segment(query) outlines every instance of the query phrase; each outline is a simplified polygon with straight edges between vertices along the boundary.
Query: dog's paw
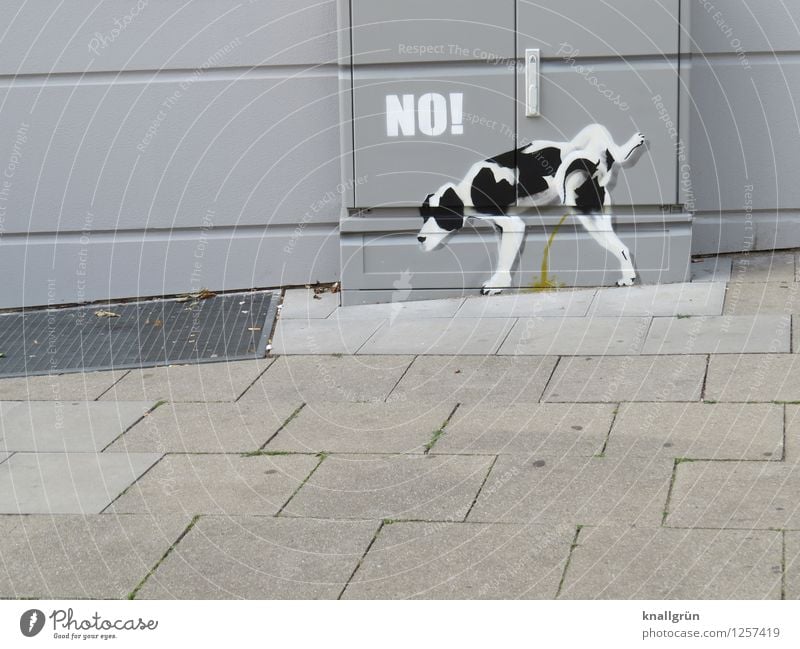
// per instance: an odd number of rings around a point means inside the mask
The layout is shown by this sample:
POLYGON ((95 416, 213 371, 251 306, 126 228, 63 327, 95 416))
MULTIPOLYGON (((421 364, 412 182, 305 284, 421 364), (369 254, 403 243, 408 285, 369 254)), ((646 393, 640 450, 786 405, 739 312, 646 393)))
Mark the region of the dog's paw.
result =
POLYGON ((502 293, 503 289, 501 288, 492 288, 484 286, 480 291, 482 295, 498 295, 502 293))
POLYGON ((495 294, 511 286, 512 280, 511 273, 499 271, 492 275, 492 276, 488 281, 483 284, 482 291, 483 294, 495 294))
POLYGON ((621 287, 624 286, 631 286, 633 285, 635 280, 635 276, 630 276, 632 277, 624 277, 618 280, 617 280, 616 284, 621 287))
POLYGON ((637 147, 642 145, 645 143, 646 139, 645 135, 643 133, 639 132, 635 134, 634 138, 637 147))

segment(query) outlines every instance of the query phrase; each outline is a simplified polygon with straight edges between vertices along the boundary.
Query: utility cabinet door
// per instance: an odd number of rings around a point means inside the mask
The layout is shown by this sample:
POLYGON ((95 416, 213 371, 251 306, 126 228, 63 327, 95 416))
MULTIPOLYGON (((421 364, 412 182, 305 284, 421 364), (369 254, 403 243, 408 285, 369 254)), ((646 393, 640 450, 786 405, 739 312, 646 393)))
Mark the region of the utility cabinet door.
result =
POLYGON ((677 203, 677 148, 679 144, 678 98, 679 6, 680 0, 609 0, 588 2, 584 0, 517 0, 517 54, 519 59, 517 117, 519 146, 538 140, 569 142, 587 125, 596 123, 605 127, 619 146, 638 132, 645 134, 646 144, 618 174, 610 194, 615 205, 660 205, 677 203), (525 54, 530 49, 539 49, 538 73, 525 54), (538 94, 538 116, 528 116, 538 94), (531 92, 531 83, 538 84, 538 92, 531 92))
POLYGON ((446 182, 458 182, 474 162, 514 148, 516 141, 515 114, 515 0, 496 0, 492 3, 457 0, 352 0, 354 185, 355 207, 365 208, 418 206, 446 182))

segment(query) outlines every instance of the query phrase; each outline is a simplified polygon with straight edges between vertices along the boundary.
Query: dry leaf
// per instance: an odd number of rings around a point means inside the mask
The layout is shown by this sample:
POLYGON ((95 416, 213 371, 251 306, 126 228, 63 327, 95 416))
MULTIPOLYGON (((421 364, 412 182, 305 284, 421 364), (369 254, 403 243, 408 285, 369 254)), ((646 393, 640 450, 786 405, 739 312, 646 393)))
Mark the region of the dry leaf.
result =
POLYGON ((261 327, 250 327, 249 326, 248 331, 261 331, 261 327))
POLYGON ((120 317, 120 315, 114 312, 105 310, 99 310, 94 313, 95 317, 112 318, 120 317))
POLYGON ((191 293, 181 295, 174 299, 179 303, 183 303, 191 301, 203 300, 215 297, 218 293, 205 288, 203 288, 198 291, 191 293))
POLYGON ((330 291, 332 293, 336 293, 340 292, 340 284, 341 283, 337 282, 331 286, 330 291))

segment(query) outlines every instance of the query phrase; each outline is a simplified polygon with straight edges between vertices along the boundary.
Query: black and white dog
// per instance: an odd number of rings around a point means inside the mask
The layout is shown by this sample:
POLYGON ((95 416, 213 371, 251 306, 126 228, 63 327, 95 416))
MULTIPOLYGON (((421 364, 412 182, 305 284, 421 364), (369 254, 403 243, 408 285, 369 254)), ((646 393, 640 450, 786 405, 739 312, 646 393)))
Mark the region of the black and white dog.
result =
POLYGON ((644 135, 637 133, 621 146, 616 145, 607 129, 597 123, 585 128, 570 142, 535 141, 525 146, 474 164, 459 183, 446 183, 437 192, 428 195, 420 209, 424 222, 417 238, 425 251, 439 247, 449 235, 464 226, 467 217, 491 221, 501 232, 496 271, 483 286, 482 294, 495 294, 512 285, 511 270, 524 239, 525 223, 520 217, 507 214, 507 208, 513 205, 528 207, 556 204, 577 208, 579 221, 596 242, 619 259, 622 275, 617 285, 632 285, 636 275, 628 249, 615 234, 610 214, 604 213, 604 208, 611 205, 609 187, 618 168, 631 160, 634 152, 645 143, 644 135))

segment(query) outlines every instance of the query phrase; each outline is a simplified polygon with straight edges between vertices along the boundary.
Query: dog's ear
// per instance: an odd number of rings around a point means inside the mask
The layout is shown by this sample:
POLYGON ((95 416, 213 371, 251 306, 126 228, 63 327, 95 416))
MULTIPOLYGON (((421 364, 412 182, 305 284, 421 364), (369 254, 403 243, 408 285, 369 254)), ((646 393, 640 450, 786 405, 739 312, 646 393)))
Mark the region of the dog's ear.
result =
POLYGON ((420 208, 420 214, 424 219, 431 218, 432 214, 430 206, 430 200, 435 194, 428 194, 420 208))

